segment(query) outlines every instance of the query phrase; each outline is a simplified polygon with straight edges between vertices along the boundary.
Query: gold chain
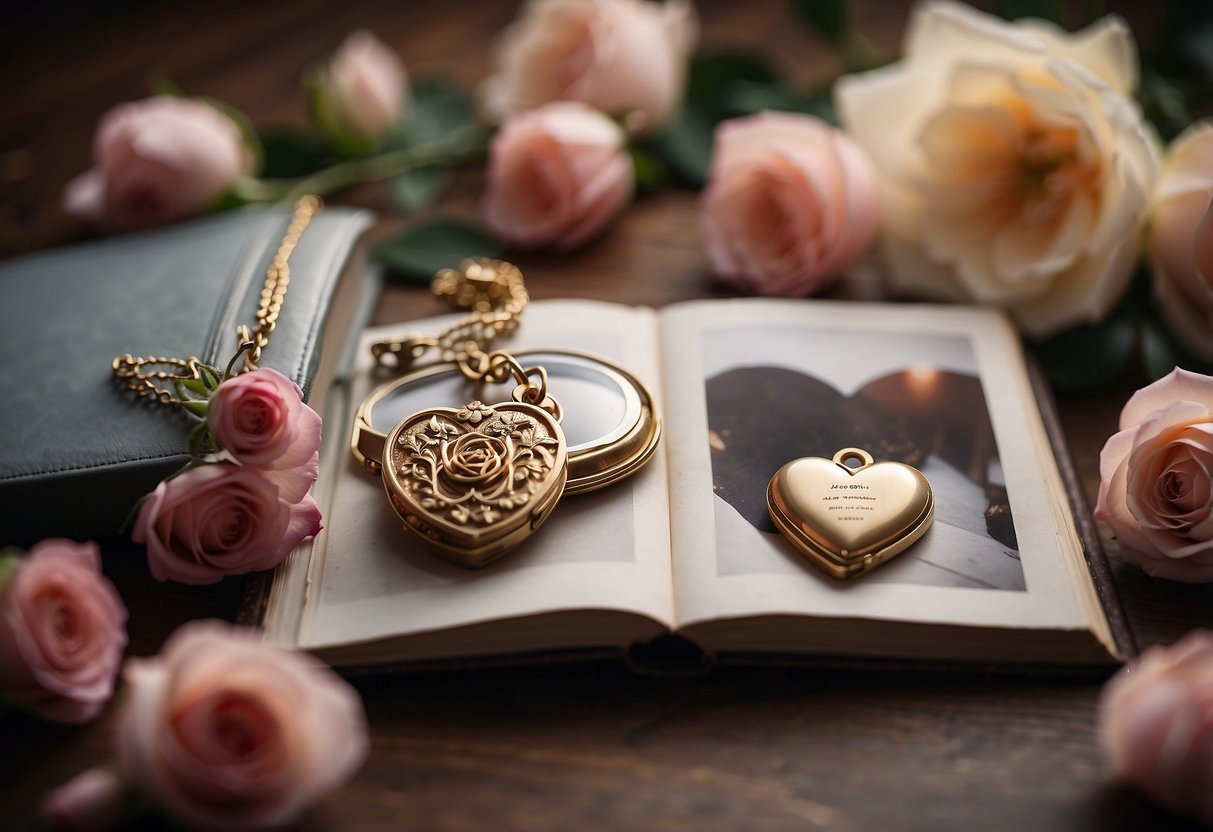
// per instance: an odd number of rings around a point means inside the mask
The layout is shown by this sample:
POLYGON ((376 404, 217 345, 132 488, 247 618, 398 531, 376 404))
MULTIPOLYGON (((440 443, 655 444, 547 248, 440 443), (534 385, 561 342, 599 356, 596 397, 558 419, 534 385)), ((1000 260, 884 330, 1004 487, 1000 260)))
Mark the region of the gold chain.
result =
POLYGON ((438 350, 440 361, 455 363, 466 378, 474 382, 500 384, 511 378, 518 382, 517 400, 539 406, 555 414, 559 414, 559 405, 549 397, 546 371, 541 367, 525 368, 508 352, 488 349, 496 338, 514 333, 520 325, 522 313, 529 301, 521 271, 509 262, 489 258, 465 259, 458 269, 443 269, 436 274, 431 283, 431 292, 461 309, 470 309, 471 313, 435 336, 414 335, 401 339, 372 343, 371 350, 378 364, 402 370, 408 368, 432 349, 438 350))
POLYGON ((435 336, 412 335, 402 340, 378 342, 372 345, 371 350, 379 365, 406 368, 432 348, 439 350, 441 361, 456 362, 466 377, 474 381, 500 381, 509 376, 502 368, 508 364, 506 354, 484 352, 498 336, 512 334, 519 326, 522 313, 529 300, 520 269, 506 261, 481 258, 464 260, 458 269, 443 269, 436 274, 431 283, 431 291, 458 308, 472 310, 470 314, 435 336))
MULTIPOLYGON (((296 203, 290 223, 268 268, 256 315, 256 326, 251 329, 243 323, 237 327, 238 347, 237 357, 243 354, 241 373, 254 370, 276 326, 291 277, 290 258, 301 236, 313 217, 322 210, 323 204, 319 197, 307 194, 296 203)), ((113 375, 139 397, 156 399, 162 403, 180 405, 184 403, 171 389, 178 383, 202 378, 202 363, 196 358, 183 359, 168 357, 135 357, 126 353, 112 361, 113 375)))

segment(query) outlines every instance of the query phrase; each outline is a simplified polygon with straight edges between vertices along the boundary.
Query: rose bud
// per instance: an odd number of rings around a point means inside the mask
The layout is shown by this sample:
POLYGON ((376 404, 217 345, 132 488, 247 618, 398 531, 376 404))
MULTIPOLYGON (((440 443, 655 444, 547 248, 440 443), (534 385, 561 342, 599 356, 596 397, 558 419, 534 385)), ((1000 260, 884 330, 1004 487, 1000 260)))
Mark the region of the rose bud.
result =
POLYGON ((502 125, 490 147, 484 213, 487 226, 499 239, 519 248, 549 247, 558 251, 572 250, 600 232, 629 202, 633 188, 633 168, 624 146, 624 132, 609 118, 586 105, 575 102, 556 102, 511 118, 502 125))
POLYGON ((1213 691, 1213 633, 1195 631, 1170 648, 1154 647, 1136 661, 1119 672, 1103 689, 1099 709, 1099 739, 1105 755, 1117 776, 1135 785, 1161 804, 1208 823, 1213 823, 1213 691))
POLYGON ((666 120, 681 100, 688 58, 697 37, 693 6, 685 0, 654 3, 641 0, 531 0, 520 17, 500 35, 495 51, 496 73, 484 83, 483 102, 488 115, 497 120, 559 100, 579 100, 609 115, 634 114, 628 121, 630 129, 640 132, 655 130, 666 120))
MULTIPOLYGON (((269 368, 261 368, 223 381, 214 392, 207 407, 207 424, 216 441, 240 463, 264 468, 285 469, 305 465, 315 456, 319 448, 322 432, 322 418, 303 402, 301 389, 279 371, 269 368)), ((298 500, 285 496, 290 503, 298 500)))
POLYGON ((160 483, 141 505, 131 537, 138 543, 146 544, 149 568, 154 578, 192 584, 212 584, 227 576, 274 568, 303 539, 317 534, 321 528, 320 511, 312 497, 305 493, 297 503, 283 498, 284 490, 305 492, 312 482, 295 468, 285 472, 265 472, 256 468, 223 463, 201 465, 160 483), (271 475, 277 473, 296 481, 281 485, 271 475))
POLYGON ((869 248, 878 227, 879 210, 874 174, 864 152, 841 132, 812 116, 769 112, 723 122, 717 129, 710 180, 699 202, 705 245, 713 272, 728 283, 765 295, 798 296, 814 293, 847 270, 869 248))
POLYGON ((192 621, 171 635, 158 657, 128 660, 124 672, 128 694, 116 727, 116 756, 123 778, 176 819, 193 828, 236 830, 278 828, 296 821, 308 807, 345 782, 365 760, 368 744, 365 714, 355 690, 329 668, 308 655, 264 643, 256 631, 234 627, 215 621, 192 621))
POLYGON ((1154 275, 1153 288, 1169 327, 1187 349, 1204 361, 1213 361, 1213 195, 1213 124, 1203 123, 1189 128, 1173 142, 1163 167, 1160 181, 1155 191, 1153 212, 1148 239, 1148 247, 1154 275))
POLYGON ((1118 539, 1122 555, 1152 576, 1194 583, 1213 580, 1213 378, 1176 368, 1172 373, 1135 393, 1121 411, 1120 431, 1108 439, 1100 455, 1101 482, 1094 516, 1107 523, 1118 539))
POLYGON ((318 73, 312 84, 313 113, 321 128, 330 135, 342 150, 355 154, 370 152, 390 132, 406 118, 409 102, 406 69, 396 53, 369 31, 360 30, 349 35, 333 56, 327 66, 318 73))
POLYGON ((41 802, 40 810, 42 816, 50 828, 75 832, 98 832, 117 828, 123 820, 128 808, 128 788, 114 769, 107 767, 97 767, 83 772, 45 795, 41 802))
POLYGON ((65 194, 65 207, 70 212, 120 231, 157 225, 200 214, 215 205, 224 191, 249 170, 251 158, 237 123, 208 104, 194 99, 161 96, 117 106, 103 116, 94 143, 95 167, 70 183, 65 194))
POLYGON ((11 575, 0 584, 0 695, 46 718, 61 722, 82 723, 95 718, 112 696, 116 676, 127 641, 125 626, 127 612, 112 584, 100 572, 100 557, 97 545, 50 538, 35 545, 11 575))

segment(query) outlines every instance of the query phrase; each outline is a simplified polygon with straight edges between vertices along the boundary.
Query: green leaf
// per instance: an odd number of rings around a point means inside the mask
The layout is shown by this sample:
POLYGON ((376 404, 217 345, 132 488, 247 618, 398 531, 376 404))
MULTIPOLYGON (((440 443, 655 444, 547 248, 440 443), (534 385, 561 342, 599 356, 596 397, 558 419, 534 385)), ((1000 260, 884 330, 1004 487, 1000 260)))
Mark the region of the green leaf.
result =
POLYGON ((653 137, 652 146, 661 156, 678 179, 687 184, 701 188, 707 181, 710 171, 713 153, 715 122, 701 110, 686 106, 672 118, 662 130, 653 137))
POLYGON ((432 206, 437 200, 450 180, 446 170, 436 167, 420 168, 402 174, 391 181, 391 195, 394 204, 407 211, 417 211, 432 206))
POLYGON ((793 0, 796 13, 800 20, 809 26, 811 30, 832 44, 840 44, 845 41, 851 30, 849 3, 845 0, 793 0))
POLYGON ((0 589, 4 586, 11 577, 20 567, 24 552, 16 546, 4 546, 0 551, 0 589))
POLYGON ((1046 340, 1034 344, 1033 348, 1054 388, 1063 392, 1093 392, 1109 385, 1124 372, 1135 353, 1137 342, 1137 326, 1133 315, 1126 312, 1114 315, 1100 324, 1078 326, 1046 340))
POLYGON ((441 141, 451 135, 475 124, 475 107, 472 97, 452 80, 441 77, 432 77, 421 80, 411 87, 411 109, 403 135, 405 146, 441 141))
POLYGON ((814 93, 806 93, 787 85, 759 85, 740 82, 729 91, 726 101, 727 107, 737 115, 754 113, 765 110, 775 110, 813 115, 837 126, 838 120, 830 87, 814 93))
POLYGON ((186 411, 201 418, 206 417, 208 403, 205 401, 190 400, 192 401, 183 401, 181 405, 186 411))
POLYGON ((400 276, 415 282, 427 282, 438 271, 444 268, 457 266, 463 259, 474 257, 499 257, 502 251, 499 243, 480 226, 464 220, 435 218, 414 223, 403 231, 381 243, 374 251, 374 256, 400 276))
POLYGON ((309 133, 287 127, 268 128, 260 134, 263 151, 262 178, 268 179, 301 177, 323 168, 332 160, 329 150, 309 133))
POLYGON ((1014 20, 1022 18, 1035 18, 1048 20, 1063 26, 1067 25, 1066 15, 1064 4, 1058 0, 998 0, 993 7, 994 13, 1008 20, 1014 20))
POLYGON ((1213 363, 1201 360, 1188 351, 1172 334, 1164 323, 1150 316, 1142 324, 1142 341, 1141 348, 1143 368, 1151 381, 1159 379, 1168 374, 1176 367, 1206 374, 1213 374, 1213 363))
POLYGON ((656 191, 666 182, 667 173, 663 166, 652 155, 636 145, 631 145, 628 149, 632 162, 634 175, 637 189, 643 191, 656 191))
POLYGON ((701 52, 693 55, 689 63, 685 100, 701 109, 709 110, 718 105, 732 86, 740 82, 756 85, 770 85, 779 82, 779 76, 771 66, 762 58, 749 54, 733 52, 701 52))
POLYGON ((194 378, 190 379, 185 379, 181 380, 181 388, 202 398, 207 398, 210 394, 210 390, 206 385, 203 379, 199 378, 194 378))
POLYGON ((201 378, 208 391, 212 391, 217 388, 223 380, 223 375, 219 372, 217 368, 211 366, 211 365, 199 363, 198 367, 201 373, 201 378))
POLYGON ((1154 124, 1164 141, 1171 140, 1190 124, 1193 119, 1182 91, 1152 66, 1142 66, 1139 96, 1144 116, 1154 124))

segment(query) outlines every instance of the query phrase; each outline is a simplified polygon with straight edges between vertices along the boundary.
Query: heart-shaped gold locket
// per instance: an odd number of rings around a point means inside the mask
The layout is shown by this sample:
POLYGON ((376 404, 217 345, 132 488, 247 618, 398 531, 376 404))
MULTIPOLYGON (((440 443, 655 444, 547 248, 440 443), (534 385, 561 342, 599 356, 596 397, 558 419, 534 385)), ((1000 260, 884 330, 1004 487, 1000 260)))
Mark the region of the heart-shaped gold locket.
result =
POLYGON ((556 418, 540 407, 517 402, 488 405, 473 401, 460 409, 435 408, 414 413, 396 425, 386 439, 383 480, 390 502, 405 526, 438 554, 463 567, 480 567, 488 564, 528 537, 546 518, 563 492, 567 476, 567 442, 556 418))
POLYGON ((813 563, 837 578, 847 578, 867 572, 908 548, 926 532, 934 518, 934 501, 929 482, 919 470, 898 462, 877 462, 863 449, 847 448, 838 451, 831 460, 810 456, 787 463, 771 478, 766 495, 770 516, 781 533, 813 563), (860 462, 852 468, 848 461, 860 462))

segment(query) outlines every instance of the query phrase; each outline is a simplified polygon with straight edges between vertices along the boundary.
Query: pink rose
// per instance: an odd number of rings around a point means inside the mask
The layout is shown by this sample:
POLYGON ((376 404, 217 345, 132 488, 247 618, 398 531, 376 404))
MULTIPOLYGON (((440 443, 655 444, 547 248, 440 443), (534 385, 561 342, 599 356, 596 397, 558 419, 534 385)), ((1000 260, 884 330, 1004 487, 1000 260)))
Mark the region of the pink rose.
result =
POLYGON ((161 96, 117 106, 103 116, 94 143, 95 167, 68 184, 64 205, 69 212, 123 230, 152 226, 199 214, 214 205, 224 190, 249 169, 251 157, 236 123, 208 104, 198 100, 161 96))
POLYGON ((1206 122, 1189 128, 1172 143, 1155 193, 1148 245, 1154 276, 1153 286, 1167 324, 1188 350, 1205 361, 1213 361, 1213 187, 1213 123, 1206 122))
POLYGON ((1100 455, 1101 481, 1095 516, 1108 524, 1119 539, 1122 554, 1153 576, 1188 582, 1213 581, 1213 378, 1179 369, 1134 394, 1121 412, 1120 431, 1108 440, 1100 455))
POLYGON ((335 138, 373 145, 405 118, 408 102, 407 75, 403 64, 395 52, 368 31, 360 30, 349 35, 317 78, 316 89, 322 124, 335 138))
POLYGON ((46 795, 41 802, 41 813, 48 826, 58 830, 72 830, 76 832, 96 832, 117 828, 124 818, 127 808, 128 789, 116 771, 108 767, 98 767, 85 771, 46 795))
MULTIPOLYGON (((135 542, 146 544, 150 571, 157 580, 169 579, 192 584, 215 583, 225 576, 273 568, 303 539, 317 534, 321 527, 320 511, 311 496, 306 494, 296 503, 283 499, 283 489, 267 473, 255 468, 222 463, 202 465, 160 483, 141 506, 132 535, 135 542)), ((293 470, 280 473, 295 480, 284 487, 298 491, 305 475, 293 470)))
POLYGON ((211 620, 187 623, 172 635, 157 658, 129 660, 124 671, 128 695, 117 724, 116 755, 122 776, 176 818, 194 827, 237 830, 279 827, 296 820, 306 808, 346 781, 363 762, 368 746, 365 716, 356 692, 334 672, 310 656, 263 643, 258 633, 211 620))
POLYGON ((112 696, 115 677, 128 639, 124 627, 128 613, 111 583, 101 575, 97 544, 51 539, 37 543, 0 589, 0 694, 44 717, 61 722, 82 723, 95 718, 112 696))
POLYGON ((602 230, 628 203, 633 189, 633 172, 621 129, 610 119, 586 105, 575 102, 556 102, 511 118, 502 125, 489 150, 487 191, 484 205, 485 221, 492 232, 505 242, 520 248, 550 247, 560 252, 574 249, 602 230))
POLYGON ((717 128, 711 175, 700 204, 706 249, 713 272, 729 283, 767 295, 798 296, 815 292, 849 268, 869 248, 879 224, 878 200, 873 170, 864 152, 846 136, 819 119, 804 115, 769 112, 724 122, 717 128))
POLYGON ((1154 647, 1114 677, 1103 690, 1099 710, 1099 739, 1116 775, 1135 784, 1160 803, 1203 820, 1213 823, 1213 638, 1213 632, 1195 631, 1170 648, 1154 647))
POLYGON ((681 99, 688 57, 697 38, 694 10, 687 0, 653 3, 640 0, 532 0, 520 18, 500 34, 495 53, 496 73, 484 83, 483 103, 490 116, 498 120, 558 100, 578 100, 608 114, 636 113, 629 125, 636 131, 654 130, 670 115, 681 99))
POLYGON ((244 464, 282 470, 307 464, 317 454, 322 434, 322 418, 303 402, 300 388, 280 372, 269 368, 262 368, 241 374, 222 382, 213 395, 207 408, 208 427, 218 443, 238 461, 244 464))

